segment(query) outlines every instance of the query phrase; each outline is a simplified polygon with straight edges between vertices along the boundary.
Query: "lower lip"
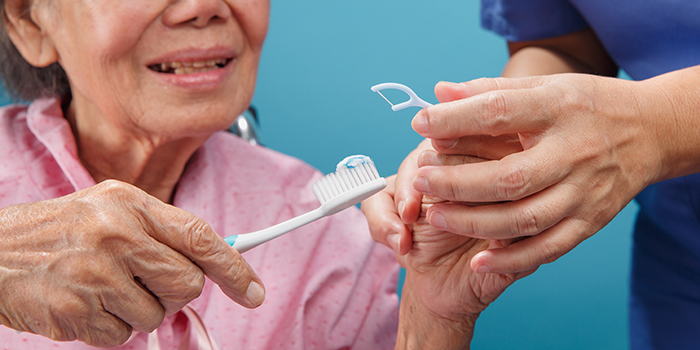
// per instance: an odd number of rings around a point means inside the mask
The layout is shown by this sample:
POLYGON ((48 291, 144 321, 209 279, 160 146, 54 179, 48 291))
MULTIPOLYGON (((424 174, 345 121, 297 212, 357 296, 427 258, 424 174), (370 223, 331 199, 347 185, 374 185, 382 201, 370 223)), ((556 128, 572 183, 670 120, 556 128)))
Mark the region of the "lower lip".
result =
POLYGON ((204 72, 188 74, 161 73, 152 70, 147 67, 148 71, 156 75, 157 79, 161 80, 166 84, 192 90, 210 90, 218 88, 223 85, 236 60, 232 60, 223 67, 204 72))

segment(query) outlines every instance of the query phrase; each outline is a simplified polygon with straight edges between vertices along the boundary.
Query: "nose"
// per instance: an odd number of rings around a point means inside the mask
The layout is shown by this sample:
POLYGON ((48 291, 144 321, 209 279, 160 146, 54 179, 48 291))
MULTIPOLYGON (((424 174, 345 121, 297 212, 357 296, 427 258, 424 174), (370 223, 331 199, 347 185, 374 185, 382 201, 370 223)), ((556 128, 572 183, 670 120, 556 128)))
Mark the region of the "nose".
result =
POLYGON ((163 14, 163 20, 166 26, 175 26, 187 23, 199 28, 204 27, 212 21, 219 19, 227 19, 232 16, 230 7, 222 0, 176 0, 163 14))

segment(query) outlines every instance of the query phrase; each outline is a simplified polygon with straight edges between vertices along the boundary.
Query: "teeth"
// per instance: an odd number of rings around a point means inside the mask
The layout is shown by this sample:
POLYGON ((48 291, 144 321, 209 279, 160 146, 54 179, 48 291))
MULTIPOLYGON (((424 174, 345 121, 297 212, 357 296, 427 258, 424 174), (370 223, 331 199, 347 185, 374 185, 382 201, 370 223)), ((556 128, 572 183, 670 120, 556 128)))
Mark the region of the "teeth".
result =
POLYGON ((167 62, 152 66, 152 69, 156 70, 160 70, 160 72, 179 74, 191 74, 197 72, 204 72, 217 69, 219 65, 224 65, 227 63, 227 59, 223 58, 211 59, 205 61, 173 62, 167 62))

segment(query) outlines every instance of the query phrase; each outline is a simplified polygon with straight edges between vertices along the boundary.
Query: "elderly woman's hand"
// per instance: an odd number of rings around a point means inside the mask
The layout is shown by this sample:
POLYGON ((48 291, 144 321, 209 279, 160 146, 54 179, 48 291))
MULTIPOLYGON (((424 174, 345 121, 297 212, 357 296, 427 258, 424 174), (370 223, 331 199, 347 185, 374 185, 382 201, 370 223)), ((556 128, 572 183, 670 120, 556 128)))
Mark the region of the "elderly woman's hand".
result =
MULTIPOLYGON (((406 278, 402 295, 399 334, 397 349, 461 349, 469 347, 475 322, 481 312, 516 280, 530 274, 534 270, 510 274, 477 274, 470 269, 470 261, 476 254, 485 250, 504 247, 511 242, 470 238, 438 229, 428 224, 424 215, 434 203, 443 202, 436 198, 424 197, 419 217, 410 225, 403 224, 394 204, 395 177, 389 177, 387 189, 363 202, 362 208, 369 221, 374 239, 386 244, 386 232, 400 232, 411 238, 409 252, 396 258, 406 270, 406 278)), ((425 152, 418 157, 418 165, 431 158, 447 164, 468 163, 481 160, 470 157, 443 157, 433 152, 425 152)))
POLYGON ((126 342, 133 330, 149 332, 159 326, 165 316, 178 311, 201 293, 206 276, 219 285, 224 293, 245 307, 255 307, 263 303, 264 293, 261 282, 242 257, 211 229, 206 222, 180 209, 167 205, 133 186, 111 180, 67 196, 51 200, 12 206, 2 209, 0 224, 0 323, 17 330, 36 333, 61 341, 78 340, 94 346, 113 346, 126 342))
POLYGON ((452 101, 430 107, 419 112, 413 122, 414 129, 423 136, 434 140, 433 147, 442 154, 479 155, 497 160, 481 163, 444 167, 438 163, 426 164, 417 171, 413 187, 421 193, 446 199, 452 203, 435 204, 426 215, 433 226, 465 236, 492 239, 527 238, 502 249, 491 249, 475 257, 471 267, 477 271, 504 273, 528 270, 556 259, 602 228, 646 186, 657 181, 698 171, 697 114, 697 98, 692 98, 694 90, 681 82, 700 80, 700 66, 641 82, 574 74, 515 79, 481 79, 461 84, 439 84, 436 89, 439 99, 452 101), (484 152, 515 141, 522 147, 500 147, 504 151, 492 157, 484 152), (455 202, 502 202, 498 204, 476 207, 460 205, 455 202))

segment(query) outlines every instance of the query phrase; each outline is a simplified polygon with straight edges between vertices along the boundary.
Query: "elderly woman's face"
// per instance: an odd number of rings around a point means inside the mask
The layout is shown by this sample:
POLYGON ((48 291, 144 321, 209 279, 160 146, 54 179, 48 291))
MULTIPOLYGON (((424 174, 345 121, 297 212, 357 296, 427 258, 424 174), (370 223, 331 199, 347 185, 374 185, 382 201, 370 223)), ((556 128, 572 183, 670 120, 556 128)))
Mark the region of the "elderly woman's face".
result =
POLYGON ((38 3, 47 8, 49 35, 55 46, 61 64, 69 77, 75 103, 84 103, 87 111, 92 109, 118 125, 140 132, 195 136, 222 129, 231 124, 237 114, 246 108, 252 96, 260 53, 267 29, 269 8, 269 0, 50 0, 38 3))

